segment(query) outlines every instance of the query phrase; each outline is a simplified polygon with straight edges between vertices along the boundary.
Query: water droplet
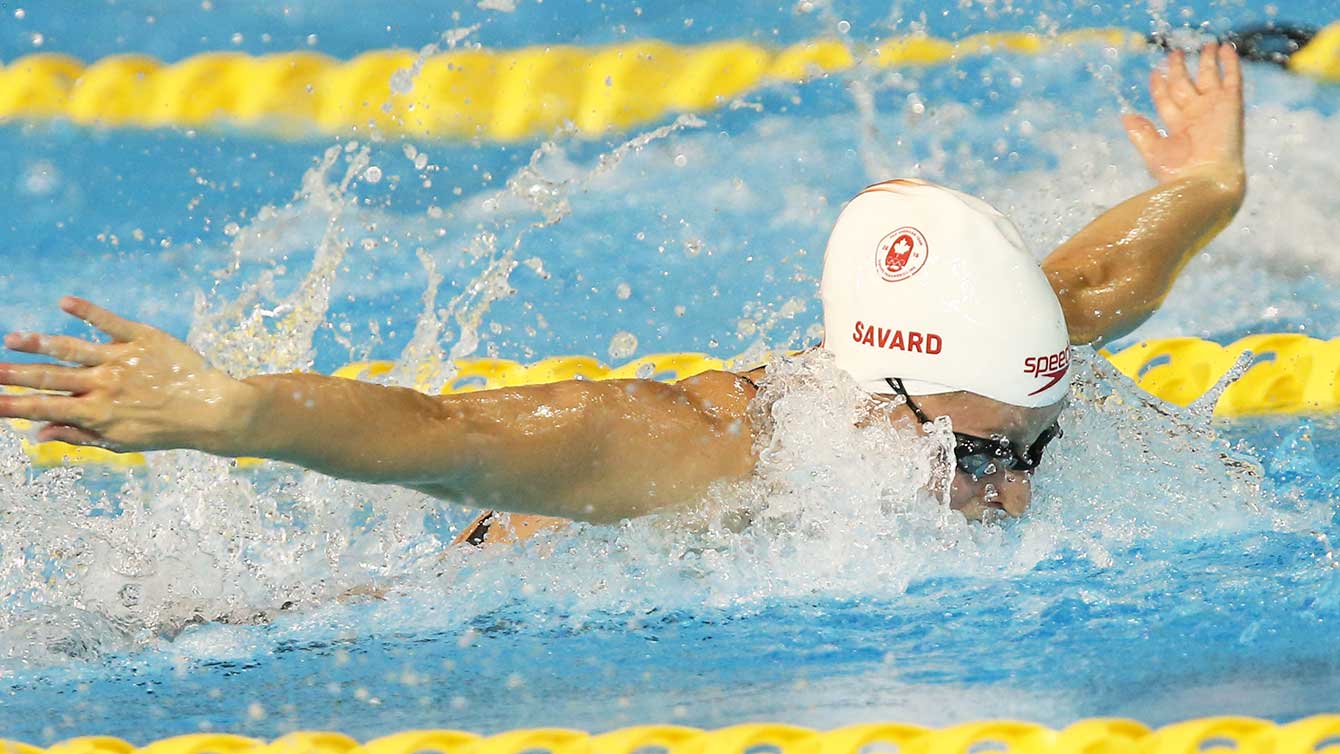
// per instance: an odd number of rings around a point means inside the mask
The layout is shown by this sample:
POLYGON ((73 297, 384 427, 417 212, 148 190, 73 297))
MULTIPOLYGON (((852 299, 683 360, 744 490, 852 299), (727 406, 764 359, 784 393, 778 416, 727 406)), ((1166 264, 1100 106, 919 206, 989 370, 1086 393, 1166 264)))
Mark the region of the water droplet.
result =
POLYGON ((22 185, 24 192, 31 195, 40 196, 50 194, 59 187, 61 180, 60 174, 53 163, 46 160, 41 160, 29 166, 24 172, 22 180, 22 185))
POLYGON ((40 33, 33 33, 31 36, 31 42, 34 47, 39 47, 43 45, 45 40, 44 35, 40 33))
POLYGON ((22 8, 19 8, 14 11, 14 17, 20 20, 24 19, 26 15, 26 11, 22 8))
POLYGON ((613 336, 609 344, 608 353, 611 358, 617 360, 625 360, 632 356, 636 351, 638 347, 638 339, 632 334, 625 331, 620 331, 613 336))

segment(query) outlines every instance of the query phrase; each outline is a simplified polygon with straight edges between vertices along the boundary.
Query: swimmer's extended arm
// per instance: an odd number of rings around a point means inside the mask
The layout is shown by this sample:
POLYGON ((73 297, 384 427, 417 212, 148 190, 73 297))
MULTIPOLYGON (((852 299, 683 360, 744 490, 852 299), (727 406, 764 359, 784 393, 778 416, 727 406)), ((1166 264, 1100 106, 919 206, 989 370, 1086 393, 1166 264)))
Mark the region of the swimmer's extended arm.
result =
POLYGON ((1197 80, 1190 79, 1182 52, 1173 52, 1164 71, 1153 71, 1150 94, 1168 131, 1162 136, 1149 119, 1136 115, 1123 116, 1125 128, 1159 185, 1109 210, 1048 256, 1042 265, 1063 306, 1073 344, 1109 342, 1134 330, 1160 306, 1184 266, 1232 220, 1244 198, 1242 78, 1238 56, 1231 46, 1209 45, 1203 48, 1197 80))
POLYGON ((593 521, 618 520, 699 498, 714 481, 742 476, 753 466, 752 439, 744 410, 750 395, 734 376, 718 371, 670 385, 646 381, 569 382, 448 396, 430 396, 415 391, 311 374, 284 374, 236 380, 210 366, 187 345, 154 328, 125 320, 83 300, 67 297, 60 306, 110 335, 112 343, 94 343, 69 337, 10 334, 4 345, 80 366, 0 364, 0 384, 57 391, 59 395, 0 395, 0 416, 47 422, 38 439, 99 446, 121 451, 190 448, 224 456, 257 456, 296 463, 336 477, 376 483, 391 483, 503 510, 593 521))

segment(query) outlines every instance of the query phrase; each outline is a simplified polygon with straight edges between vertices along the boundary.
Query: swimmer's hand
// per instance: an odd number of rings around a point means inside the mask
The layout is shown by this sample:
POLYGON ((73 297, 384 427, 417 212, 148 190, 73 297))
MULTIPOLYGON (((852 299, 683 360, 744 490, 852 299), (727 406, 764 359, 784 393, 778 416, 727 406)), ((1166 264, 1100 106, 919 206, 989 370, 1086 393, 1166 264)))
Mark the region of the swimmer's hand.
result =
POLYGON ((1185 53, 1176 50, 1170 54, 1166 66, 1154 70, 1151 75, 1150 92, 1157 112, 1167 131, 1162 134, 1150 119, 1136 114, 1125 114, 1122 120, 1129 137, 1143 158, 1152 176, 1162 184, 1197 175, 1210 174, 1218 181, 1231 183, 1240 193, 1245 185, 1243 161, 1244 140, 1242 78, 1240 60, 1232 45, 1207 44, 1201 51, 1198 71, 1194 80, 1187 69, 1185 53))
POLYGON ((72 337, 13 332, 4 337, 4 346, 13 351, 46 356, 67 364, 0 364, 0 385, 54 391, 47 394, 0 395, 0 418, 20 418, 44 423, 37 440, 96 446, 122 452, 182 448, 192 448, 212 452, 223 451, 242 417, 237 410, 250 387, 209 366, 201 355, 182 342, 153 327, 127 320, 80 298, 66 297, 60 303, 61 309, 103 331, 112 342, 100 343, 72 337))
POLYGON ((1042 265, 1061 303, 1073 345, 1106 343, 1131 333, 1160 307, 1186 263, 1230 223, 1244 201, 1246 182, 1243 158, 1242 74, 1239 59, 1233 47, 1210 44, 1203 48, 1197 78, 1192 81, 1182 52, 1171 53, 1166 69, 1153 72, 1150 93, 1168 132, 1162 135, 1149 119, 1134 114, 1123 117, 1129 136, 1159 184, 1107 211, 1051 253, 1042 265))

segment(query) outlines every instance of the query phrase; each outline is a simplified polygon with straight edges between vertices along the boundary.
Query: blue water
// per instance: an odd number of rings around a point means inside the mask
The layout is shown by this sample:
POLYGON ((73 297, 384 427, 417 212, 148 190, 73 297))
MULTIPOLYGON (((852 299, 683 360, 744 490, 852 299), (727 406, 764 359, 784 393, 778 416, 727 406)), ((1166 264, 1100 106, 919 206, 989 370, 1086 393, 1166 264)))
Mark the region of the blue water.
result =
MULTIPOLYGON (((364 738, 414 726, 490 731, 544 724, 597 730, 659 720, 711 727, 764 718, 820 726, 884 718, 933 724, 1009 715, 1060 726, 1085 715, 1126 715, 1157 724, 1196 715, 1246 713, 1282 720, 1340 708, 1339 425, 1330 417, 1209 424, 1202 416, 1153 414, 1102 365, 1083 384, 1030 519, 1000 527, 970 526, 923 511, 900 522, 882 518, 857 453, 870 438, 822 432, 824 415, 794 406, 779 433, 831 443, 774 474, 789 490, 735 493, 807 524, 777 536, 672 536, 648 524, 580 528, 522 550, 437 562, 436 551, 471 511, 390 489, 343 484, 284 468, 242 473, 190 454, 165 454, 137 474, 32 470, 20 461, 10 435, 0 439, 0 732, 41 745, 79 734, 116 734, 138 741, 210 728, 270 737, 295 728, 335 728, 364 738), (388 592, 381 602, 338 601, 339 593, 371 584, 388 592)), ((820 314, 814 294, 826 232, 846 196, 875 178, 911 173, 980 193, 1014 216, 1037 251, 1049 248, 1101 210, 1149 184, 1115 121, 1123 100, 1148 108, 1141 89, 1152 55, 1090 52, 1034 58, 1005 57, 893 74, 860 72, 748 94, 746 106, 704 114, 598 173, 599 159, 636 133, 583 142, 562 137, 525 172, 538 145, 276 140, 235 131, 93 131, 58 122, 0 126, 0 155, 11 183, 0 217, 8 242, 0 275, 0 328, 79 332, 53 309, 59 295, 76 292, 187 337, 238 372, 304 367, 327 370, 357 358, 400 358, 412 341, 523 360, 573 352, 607 359, 616 333, 636 336, 636 355, 684 349, 728 354, 809 343, 820 314), (333 259, 330 303, 316 331, 228 340, 254 304, 266 308, 324 286, 308 270, 333 259), (877 113, 861 115, 852 82, 874 93, 877 113), (335 145, 331 166, 303 179, 335 145), (498 274, 514 244, 517 268, 498 274), (425 308, 432 275, 443 280, 425 308)), ((1262 3, 1178 3, 1166 12, 1148 5, 852 3, 810 13, 763 3, 728 13, 701 2, 643 9, 549 0, 507 13, 413 2, 335 9, 324 3, 167 5, 128 1, 79 9, 43 4, 3 9, 0 57, 56 50, 87 58, 135 50, 172 60, 209 49, 315 49, 341 57, 384 46, 420 48, 451 28, 480 24, 470 39, 488 45, 599 43, 651 36, 687 42, 740 36, 783 43, 831 33, 846 18, 858 42, 905 31, 914 17, 935 33, 1116 24, 1145 31, 1167 21, 1226 28, 1272 15, 1262 3)), ((1190 267, 1166 307, 1134 337, 1287 331, 1340 335, 1340 262, 1335 255, 1340 90, 1256 65, 1249 70, 1249 200, 1237 222, 1190 267)), ((1340 3, 1276 3, 1274 16, 1318 24, 1340 18, 1340 3)))

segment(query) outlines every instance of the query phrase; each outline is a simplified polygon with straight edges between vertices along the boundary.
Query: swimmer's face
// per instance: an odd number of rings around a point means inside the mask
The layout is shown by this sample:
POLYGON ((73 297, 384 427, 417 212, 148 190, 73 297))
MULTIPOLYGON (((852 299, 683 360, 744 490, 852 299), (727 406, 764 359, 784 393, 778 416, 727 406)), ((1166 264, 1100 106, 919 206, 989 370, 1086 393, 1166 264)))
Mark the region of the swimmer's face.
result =
MULTIPOLYGON (((958 392, 936 395, 921 396, 912 398, 926 415, 932 418, 947 416, 951 421, 953 431, 983 437, 1002 435, 1009 438, 1014 448, 1029 448, 1045 430, 1053 424, 1064 407, 1064 401, 1043 408, 1024 408, 1003 403, 971 393, 958 392)), ((958 469, 949 489, 950 505, 972 521, 1003 515, 1018 517, 1025 512, 1031 501, 1032 471, 1009 471, 1000 464, 994 473, 976 478, 958 469)), ((899 409, 911 416, 910 409, 899 409)))

